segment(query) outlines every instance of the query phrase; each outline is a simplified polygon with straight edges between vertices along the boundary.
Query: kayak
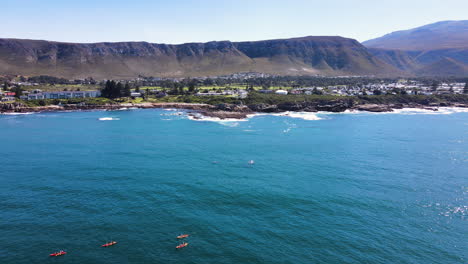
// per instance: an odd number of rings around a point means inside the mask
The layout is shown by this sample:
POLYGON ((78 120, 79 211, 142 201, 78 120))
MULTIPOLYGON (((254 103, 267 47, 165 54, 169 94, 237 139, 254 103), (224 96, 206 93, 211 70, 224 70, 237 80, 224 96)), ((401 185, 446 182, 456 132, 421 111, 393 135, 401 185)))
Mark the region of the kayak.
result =
POLYGON ((117 242, 113 241, 102 245, 101 247, 107 247, 117 244, 117 242))
POLYGON ((66 254, 68 253, 64 251, 60 251, 60 252, 53 253, 48 256, 51 256, 56 257, 57 256, 61 256, 66 254))
POLYGON ((178 239, 186 238, 190 236, 188 234, 185 234, 177 236, 178 239))
POLYGON ((179 249, 187 246, 189 244, 186 242, 181 244, 175 247, 177 248, 175 249, 179 249))

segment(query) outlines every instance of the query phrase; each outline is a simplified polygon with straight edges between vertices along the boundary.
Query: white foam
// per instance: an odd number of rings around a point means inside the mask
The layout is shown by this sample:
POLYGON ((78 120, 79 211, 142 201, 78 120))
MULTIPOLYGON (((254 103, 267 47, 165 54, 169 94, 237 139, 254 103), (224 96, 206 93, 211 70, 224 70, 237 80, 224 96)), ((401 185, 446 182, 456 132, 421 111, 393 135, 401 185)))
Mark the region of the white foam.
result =
POLYGON ((36 112, 31 112, 19 113, 14 112, 10 113, 0 113, 3 115, 28 115, 33 114, 36 112))
POLYGON ((269 115, 274 116, 285 116, 293 118, 297 118, 305 120, 309 120, 316 121, 314 120, 319 120, 323 119, 316 114, 318 113, 308 112, 300 112, 286 111, 288 112, 272 113, 259 113, 248 115, 247 118, 251 118, 257 116, 269 115))
POLYGON ((124 107, 120 108, 112 111, 123 111, 136 110, 139 108, 137 107, 124 107))
POLYGON ((258 116, 270 115, 273 116, 285 116, 293 118, 299 118, 305 120, 319 120, 323 119, 319 117, 316 113, 306 112, 291 112, 287 111, 289 112, 273 113, 260 113, 250 114, 246 116, 247 117, 242 119, 234 118, 227 118, 223 119, 216 117, 210 117, 204 116, 198 113, 192 114, 187 117, 191 120, 198 121, 205 121, 222 123, 235 122, 241 122, 248 121, 248 119, 258 116))
POLYGON ((435 111, 431 109, 411 108, 394 109, 393 111, 389 112, 373 112, 353 110, 345 110, 347 111, 340 113, 343 114, 389 114, 412 115, 416 115, 420 114, 429 115, 446 115, 450 114, 468 112, 468 108, 456 107, 437 107, 439 108, 433 108, 438 110, 436 111, 435 111))
POLYGON ((288 117, 301 119, 309 121, 315 121, 324 119, 323 116, 339 114, 370 114, 374 115, 381 114, 389 114, 412 115, 422 114, 431 115, 445 115, 457 113, 468 112, 468 108, 452 107, 439 107, 437 111, 429 109, 413 108, 409 108, 395 109, 391 112, 373 112, 354 110, 347 110, 343 112, 295 112, 291 111, 276 113, 260 113, 250 114, 244 119, 234 119, 236 118, 223 119, 215 117, 208 117, 198 114, 189 115, 188 118, 195 121, 228 122, 248 121, 248 119, 258 116, 284 116, 288 117))
POLYGON ((188 115, 188 119, 195 121, 204 121, 221 123, 238 122, 248 121, 246 120, 248 119, 244 119, 228 118, 223 119, 216 117, 209 117, 201 115, 201 114, 196 113, 194 114, 188 115))
POLYGON ((111 121, 120 120, 120 118, 108 117, 102 117, 97 120, 104 121, 111 121))
POLYGON ((450 112, 448 111, 441 110, 439 109, 436 111, 429 109, 411 108, 404 108, 400 109, 394 109, 394 111, 388 113, 393 114, 411 115, 424 114, 428 115, 428 114, 432 115, 437 114, 450 114, 450 112))

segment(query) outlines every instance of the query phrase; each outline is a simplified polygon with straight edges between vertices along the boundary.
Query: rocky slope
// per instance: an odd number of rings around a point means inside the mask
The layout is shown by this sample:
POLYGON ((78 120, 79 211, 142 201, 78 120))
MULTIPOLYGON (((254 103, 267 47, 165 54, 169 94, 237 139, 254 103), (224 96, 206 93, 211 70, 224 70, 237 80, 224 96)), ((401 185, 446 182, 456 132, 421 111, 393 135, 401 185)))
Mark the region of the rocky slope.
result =
POLYGON ((92 77, 99 79, 133 78, 140 75, 147 76, 179 77, 217 75, 251 71, 287 75, 353 75, 392 74, 398 72, 396 68, 383 62, 371 55, 365 47, 355 40, 339 37, 306 37, 301 38, 245 42, 234 42, 226 41, 202 43, 191 43, 176 45, 157 44, 141 42, 101 43, 84 44, 64 43, 38 40, 0 39, 0 74, 45 75, 69 78, 79 78, 92 77))

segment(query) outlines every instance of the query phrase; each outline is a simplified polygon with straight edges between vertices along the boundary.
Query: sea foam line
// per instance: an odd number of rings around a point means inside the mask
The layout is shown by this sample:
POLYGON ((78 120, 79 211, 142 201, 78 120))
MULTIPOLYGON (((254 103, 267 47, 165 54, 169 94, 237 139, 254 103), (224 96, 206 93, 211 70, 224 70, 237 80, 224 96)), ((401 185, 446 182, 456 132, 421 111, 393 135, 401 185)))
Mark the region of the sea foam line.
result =
POLYGON ((318 114, 327 114, 324 112, 317 113, 309 112, 301 112, 285 111, 287 112, 273 113, 258 113, 247 115, 247 118, 250 118, 258 116, 268 116, 266 115, 273 116, 284 116, 288 117, 295 118, 312 121, 321 120, 324 118, 319 117, 318 114))
POLYGON ((97 120, 102 121, 111 121, 120 120, 120 118, 110 117, 102 117, 97 120))
MULTIPOLYGON (((342 114, 389 114, 412 115, 419 115, 417 114, 426 115, 447 115, 457 113, 461 113, 468 112, 468 108, 454 107, 440 107, 438 108, 434 108, 438 110, 436 111, 428 109, 414 108, 410 108, 394 109, 393 111, 389 112, 373 112, 354 110, 345 110, 347 111, 341 113, 342 114)), ((327 113, 330 114, 332 113, 327 113)))
POLYGON ((0 113, 3 115, 28 115, 35 114, 35 112, 31 112, 19 113, 14 112, 10 113, 0 113))

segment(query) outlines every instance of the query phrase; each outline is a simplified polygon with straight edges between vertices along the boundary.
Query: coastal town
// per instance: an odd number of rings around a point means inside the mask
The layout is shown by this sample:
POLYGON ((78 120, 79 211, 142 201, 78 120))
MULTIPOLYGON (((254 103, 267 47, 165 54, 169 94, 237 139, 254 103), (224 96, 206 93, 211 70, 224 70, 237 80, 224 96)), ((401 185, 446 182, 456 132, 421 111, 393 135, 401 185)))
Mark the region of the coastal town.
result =
MULTIPOLYGON (((172 95, 191 95, 199 97, 230 97, 245 99, 252 92, 281 95, 317 95, 350 96, 393 95, 433 95, 468 94, 468 81, 425 81, 409 79, 398 79, 386 80, 367 78, 357 82, 358 77, 337 77, 329 78, 328 82, 337 84, 329 85, 307 85, 308 82, 290 81, 286 84, 271 86, 266 80, 276 77, 257 73, 240 73, 227 76, 192 78, 139 78, 132 80, 116 80, 117 84, 125 85, 129 91, 124 95, 133 98, 161 98, 172 95), (350 80, 349 85, 343 80, 350 80)), ((3 83, 0 90, 0 101, 5 102, 23 100, 65 99, 107 97, 101 93, 107 80, 99 82, 92 79, 74 80, 67 80, 41 76, 33 78, 26 78, 22 76, 4 77, 0 79, 3 83)))

